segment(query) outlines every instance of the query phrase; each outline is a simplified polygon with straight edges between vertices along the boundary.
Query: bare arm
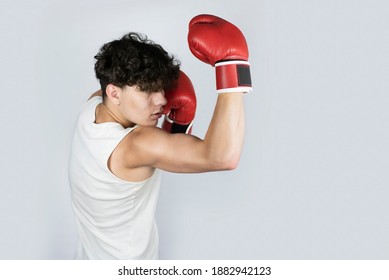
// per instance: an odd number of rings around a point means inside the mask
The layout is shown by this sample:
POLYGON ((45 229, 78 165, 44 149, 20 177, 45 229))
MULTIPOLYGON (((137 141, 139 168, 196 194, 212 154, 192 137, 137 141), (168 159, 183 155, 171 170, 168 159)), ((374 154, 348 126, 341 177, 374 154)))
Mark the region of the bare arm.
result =
POLYGON ((223 94, 219 94, 213 117, 205 137, 204 141, 208 148, 208 156, 214 161, 219 164, 226 166, 230 169, 235 168, 239 161, 244 139, 245 122, 244 117, 243 94, 239 93, 228 93, 223 94))
POLYGON ((244 119, 243 96, 241 93, 227 93, 223 94, 219 94, 212 119, 206 134, 204 140, 194 136, 183 134, 170 134, 160 129, 153 127, 145 127, 137 129, 126 137, 127 145, 126 159, 125 161, 128 168, 135 168, 145 166, 154 167, 173 172, 193 173, 222 170, 228 170, 236 168, 241 153, 244 135, 244 119))

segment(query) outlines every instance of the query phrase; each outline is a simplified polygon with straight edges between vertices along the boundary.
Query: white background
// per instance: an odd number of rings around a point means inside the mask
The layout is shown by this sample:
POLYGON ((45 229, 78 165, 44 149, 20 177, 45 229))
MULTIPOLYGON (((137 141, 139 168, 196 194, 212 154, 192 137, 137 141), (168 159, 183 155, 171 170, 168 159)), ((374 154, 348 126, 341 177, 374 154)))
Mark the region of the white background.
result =
POLYGON ((74 122, 81 106, 98 85, 93 73, 94 57, 101 45, 130 31, 138 31, 147 35, 181 60, 183 69, 191 78, 198 96, 198 108, 193 134, 204 137, 216 99, 214 70, 191 55, 186 43, 187 25, 192 16, 202 13, 211 13, 231 21, 244 32, 249 46, 254 93, 245 96, 247 124, 245 144, 239 167, 236 171, 189 175, 164 173, 157 217, 160 233, 160 259, 389 259, 389 131, 389 2, 345 0, 251 1, 214 0, 192 1, 26 0, 1 0, 0 5, 0 24, 1 148, 0 243, 0 259, 72 259, 77 239, 71 206, 67 175, 67 165, 74 122))

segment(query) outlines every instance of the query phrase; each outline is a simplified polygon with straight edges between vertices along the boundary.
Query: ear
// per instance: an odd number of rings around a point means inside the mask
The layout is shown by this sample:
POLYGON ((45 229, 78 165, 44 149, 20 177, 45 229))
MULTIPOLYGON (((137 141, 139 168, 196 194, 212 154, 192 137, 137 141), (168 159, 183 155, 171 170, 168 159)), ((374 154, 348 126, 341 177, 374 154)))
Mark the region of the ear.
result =
POLYGON ((120 99, 121 89, 118 87, 112 84, 108 84, 106 88, 106 94, 108 98, 113 104, 118 105, 120 104, 120 99))

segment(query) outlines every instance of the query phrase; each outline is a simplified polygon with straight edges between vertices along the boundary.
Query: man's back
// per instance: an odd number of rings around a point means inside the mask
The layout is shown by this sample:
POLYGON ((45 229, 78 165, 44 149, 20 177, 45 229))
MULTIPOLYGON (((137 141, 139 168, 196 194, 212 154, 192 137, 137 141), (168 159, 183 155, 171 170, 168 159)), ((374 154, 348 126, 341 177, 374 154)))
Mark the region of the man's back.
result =
POLYGON ((128 182, 117 177, 108 168, 108 159, 117 145, 133 128, 124 129, 120 124, 111 122, 99 124, 95 124, 95 110, 97 105, 101 103, 101 97, 93 97, 83 107, 76 125, 69 164, 69 178, 72 194, 72 201, 80 239, 76 259, 156 259, 158 255, 158 234, 154 218, 160 183, 160 171, 156 170, 150 178, 140 182, 128 182))

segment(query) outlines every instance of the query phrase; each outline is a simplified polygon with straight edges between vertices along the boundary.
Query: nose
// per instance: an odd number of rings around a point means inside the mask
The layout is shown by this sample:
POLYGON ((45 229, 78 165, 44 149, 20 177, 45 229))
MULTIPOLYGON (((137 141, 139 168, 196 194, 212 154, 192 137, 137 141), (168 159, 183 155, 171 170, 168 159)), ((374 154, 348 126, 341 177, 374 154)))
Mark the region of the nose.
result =
POLYGON ((154 96, 153 100, 154 98, 154 103, 159 106, 163 106, 167 104, 167 100, 164 95, 164 91, 162 90, 163 91, 155 92, 154 96))

